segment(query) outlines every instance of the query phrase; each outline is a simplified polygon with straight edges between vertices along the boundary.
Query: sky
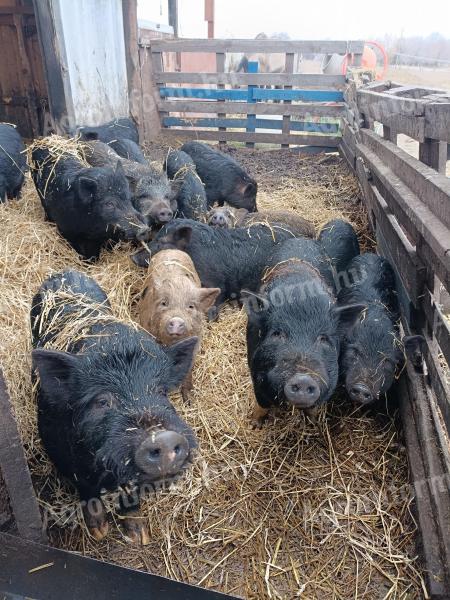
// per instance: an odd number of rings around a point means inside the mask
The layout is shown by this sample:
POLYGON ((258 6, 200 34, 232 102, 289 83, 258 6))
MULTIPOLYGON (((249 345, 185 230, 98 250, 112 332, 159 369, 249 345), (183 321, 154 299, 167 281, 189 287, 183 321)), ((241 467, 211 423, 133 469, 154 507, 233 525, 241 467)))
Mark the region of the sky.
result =
MULTIPOLYGON (((450 39, 450 0, 427 0, 422 3, 412 0, 339 0, 215 0, 215 37, 254 38, 258 32, 274 33, 285 32, 293 39, 369 39, 382 37, 386 34, 409 37, 417 35, 424 36, 437 31, 450 39)), ((180 37, 206 37, 206 25, 204 21, 204 0, 179 0, 180 37)), ((138 0, 138 17, 161 22, 167 22, 167 0, 138 0)))

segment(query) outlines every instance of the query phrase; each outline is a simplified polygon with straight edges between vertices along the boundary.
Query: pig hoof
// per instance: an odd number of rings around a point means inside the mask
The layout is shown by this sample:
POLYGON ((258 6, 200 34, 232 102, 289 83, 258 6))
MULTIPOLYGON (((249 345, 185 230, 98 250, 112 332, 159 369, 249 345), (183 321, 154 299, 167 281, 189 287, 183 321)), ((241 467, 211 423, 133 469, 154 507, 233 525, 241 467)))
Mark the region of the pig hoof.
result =
POLYGON ((106 520, 96 525, 98 526, 93 526, 89 525, 88 528, 90 535, 97 541, 102 541, 106 536, 108 532, 109 528, 108 520, 107 522, 106 520))
POLYGON ((250 425, 253 430, 261 430, 263 426, 265 418, 251 418, 250 425))
POLYGON ((184 402, 187 406, 190 406, 191 402, 190 403, 189 391, 191 390, 183 388, 182 387, 181 392, 182 398, 184 402))
POLYGON ((260 407, 257 403, 253 409, 250 419, 250 422, 252 429, 257 430, 261 429, 266 418, 269 412, 267 408, 260 407))
POLYGON ((133 544, 139 544, 143 546, 150 544, 150 536, 146 525, 143 523, 141 518, 131 517, 130 518, 126 518, 122 521, 122 525, 124 532, 125 537, 133 544))

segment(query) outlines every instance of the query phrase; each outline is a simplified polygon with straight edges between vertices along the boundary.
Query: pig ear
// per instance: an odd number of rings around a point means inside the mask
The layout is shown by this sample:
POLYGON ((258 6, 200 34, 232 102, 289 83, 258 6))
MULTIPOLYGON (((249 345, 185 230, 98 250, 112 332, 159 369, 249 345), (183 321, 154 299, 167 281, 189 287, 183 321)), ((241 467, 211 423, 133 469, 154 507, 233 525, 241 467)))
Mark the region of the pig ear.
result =
POLYGON ((169 380, 169 389, 172 390, 179 386, 184 380, 193 365, 195 348, 198 342, 198 337, 191 337, 166 347, 164 349, 171 362, 171 368, 169 380))
POLYGON ((132 262, 137 266, 142 268, 146 268, 149 266, 150 260, 150 255, 148 251, 144 249, 142 249, 138 251, 131 255, 132 262))
POLYGON ((97 182, 93 179, 89 177, 85 176, 80 176, 77 180, 78 195, 83 202, 89 203, 95 195, 97 191, 98 186, 97 182))
POLYGON ((425 344, 425 338, 421 335, 413 335, 411 336, 404 336, 402 340, 405 349, 405 353, 407 358, 415 368, 421 368, 423 360, 423 356, 422 352, 425 344))
POLYGON ((256 194, 257 188, 257 187, 256 183, 250 182, 251 183, 244 184, 242 188, 243 195, 246 197, 249 197, 255 194, 256 194))
POLYGON ((176 245, 178 249, 182 250, 186 249, 189 244, 191 240, 192 234, 192 227, 188 226, 182 226, 175 230, 173 235, 176 245))
POLYGON ((332 312, 339 320, 340 327, 352 327, 357 321, 360 315, 368 306, 364 304, 348 304, 350 305, 338 306, 332 308, 332 312))
POLYGON ((32 361, 34 369, 36 369, 39 375, 41 388, 49 399, 54 398, 69 392, 70 383, 74 372, 78 367, 80 360, 78 356, 68 353, 54 350, 36 349, 32 351, 32 361))
POLYGON ((198 292, 198 296, 202 312, 206 313, 214 304, 221 290, 220 288, 200 288, 198 292))

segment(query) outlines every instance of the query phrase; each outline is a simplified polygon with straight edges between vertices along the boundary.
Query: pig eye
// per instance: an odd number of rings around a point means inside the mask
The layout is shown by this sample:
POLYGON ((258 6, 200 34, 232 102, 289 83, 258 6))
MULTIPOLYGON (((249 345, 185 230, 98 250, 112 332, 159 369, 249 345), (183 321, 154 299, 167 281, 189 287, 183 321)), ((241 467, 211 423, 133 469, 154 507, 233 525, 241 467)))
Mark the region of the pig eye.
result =
POLYGON ((167 300, 163 300, 160 302, 160 306, 164 307, 168 307, 168 302, 167 300))
POLYGON ((278 329, 271 331, 271 336, 272 338, 276 338, 278 339, 284 337, 284 335, 282 331, 278 329))
POLYGON ((114 202, 111 200, 107 201, 105 203, 106 208, 114 208, 114 202))
POLYGON ((94 408, 98 409, 102 409, 111 408, 114 402, 114 399, 112 395, 108 394, 103 394, 96 397, 94 403, 94 408))
POLYGON ((191 304, 188 305, 188 309, 193 310, 195 309, 195 305, 191 303, 191 304))

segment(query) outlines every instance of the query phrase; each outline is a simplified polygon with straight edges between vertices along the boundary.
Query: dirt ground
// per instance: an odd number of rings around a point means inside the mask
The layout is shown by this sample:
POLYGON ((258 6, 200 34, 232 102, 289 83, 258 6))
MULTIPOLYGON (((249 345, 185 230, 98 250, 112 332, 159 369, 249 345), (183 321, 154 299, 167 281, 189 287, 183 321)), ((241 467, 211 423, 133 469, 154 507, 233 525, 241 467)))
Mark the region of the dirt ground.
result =
MULTIPOLYGON (((395 394, 389 412, 384 404, 376 410, 358 410, 338 393, 321 414, 317 427, 296 410, 274 412, 260 431, 251 430, 248 415, 255 400, 246 362, 245 313, 237 307, 226 307, 217 322, 206 325, 204 340, 194 371, 194 393, 189 407, 176 394, 172 401, 199 438, 199 455, 186 475, 172 488, 145 498, 142 503, 151 536, 150 546, 131 546, 121 533, 119 520, 111 504, 109 537, 99 543, 90 538, 83 524, 73 488, 59 480, 42 447, 36 428, 36 414, 30 379, 29 307, 33 293, 52 271, 71 266, 93 276, 108 293, 116 315, 132 320, 145 273, 130 263, 128 244, 103 253, 97 265, 85 265, 60 238, 53 224, 44 222, 41 204, 29 180, 23 199, 0 206, 0 278, 2 297, 0 357, 14 406, 37 492, 53 544, 90 556, 241 596, 251 600, 296 598, 334 600, 422 597, 422 579, 415 548, 416 526, 412 513, 412 496, 408 481, 408 465, 396 419, 395 394)), ((355 225, 363 249, 374 248, 356 181, 337 155, 303 157, 290 150, 263 151, 246 149, 229 149, 259 182, 258 203, 261 208, 292 208, 313 221, 317 228, 333 217, 345 217, 355 225)), ((168 148, 163 141, 148 148, 150 158, 161 161, 168 148)))

